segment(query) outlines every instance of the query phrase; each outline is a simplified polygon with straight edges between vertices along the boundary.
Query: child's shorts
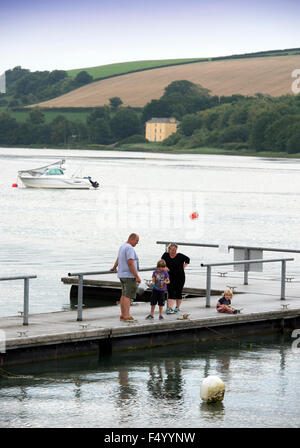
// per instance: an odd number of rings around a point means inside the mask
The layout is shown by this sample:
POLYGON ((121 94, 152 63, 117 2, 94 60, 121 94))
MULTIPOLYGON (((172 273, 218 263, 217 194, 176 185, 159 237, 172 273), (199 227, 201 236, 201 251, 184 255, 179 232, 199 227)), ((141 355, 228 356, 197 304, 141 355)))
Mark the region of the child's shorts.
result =
POLYGON ((153 288, 152 291, 151 301, 151 305, 155 305, 164 306, 165 302, 166 291, 160 291, 153 288))

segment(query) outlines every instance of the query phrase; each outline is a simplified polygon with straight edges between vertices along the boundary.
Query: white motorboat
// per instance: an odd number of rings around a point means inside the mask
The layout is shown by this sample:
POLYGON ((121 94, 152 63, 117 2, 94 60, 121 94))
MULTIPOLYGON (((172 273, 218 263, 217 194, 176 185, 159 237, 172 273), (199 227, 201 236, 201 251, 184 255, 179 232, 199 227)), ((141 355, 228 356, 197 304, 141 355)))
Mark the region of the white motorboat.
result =
POLYGON ((27 170, 18 171, 18 177, 26 188, 40 188, 63 189, 83 189, 98 188, 100 184, 96 181, 92 181, 91 176, 83 177, 79 177, 74 174, 70 176, 66 173, 66 170, 63 166, 65 159, 62 159, 57 162, 43 167, 27 170))

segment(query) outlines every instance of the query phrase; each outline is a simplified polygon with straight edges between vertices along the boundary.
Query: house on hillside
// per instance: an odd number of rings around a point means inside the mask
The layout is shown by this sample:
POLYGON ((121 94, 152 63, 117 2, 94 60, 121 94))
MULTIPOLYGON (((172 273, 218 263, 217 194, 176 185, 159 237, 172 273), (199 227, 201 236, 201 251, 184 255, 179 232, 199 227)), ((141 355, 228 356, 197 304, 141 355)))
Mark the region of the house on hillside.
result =
POLYGON ((180 122, 175 119, 176 118, 170 117, 172 118, 153 118, 147 121, 146 123, 145 138, 149 141, 153 142, 158 141, 162 141, 177 131, 177 128, 180 122))

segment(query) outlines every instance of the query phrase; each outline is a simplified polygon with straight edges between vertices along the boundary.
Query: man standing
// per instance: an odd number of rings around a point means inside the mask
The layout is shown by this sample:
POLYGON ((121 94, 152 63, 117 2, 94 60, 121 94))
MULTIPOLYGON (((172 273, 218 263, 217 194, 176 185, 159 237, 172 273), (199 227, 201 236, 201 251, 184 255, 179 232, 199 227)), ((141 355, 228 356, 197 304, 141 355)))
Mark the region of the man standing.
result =
POLYGON ((120 280, 122 288, 122 293, 120 301, 121 315, 119 320, 132 321, 135 319, 130 315, 130 310, 131 300, 136 299, 137 283, 141 283, 141 280, 138 274, 138 258, 134 248, 139 243, 139 236, 134 233, 130 234, 126 243, 122 244, 119 249, 118 256, 111 270, 115 271, 118 266, 118 277, 120 280))

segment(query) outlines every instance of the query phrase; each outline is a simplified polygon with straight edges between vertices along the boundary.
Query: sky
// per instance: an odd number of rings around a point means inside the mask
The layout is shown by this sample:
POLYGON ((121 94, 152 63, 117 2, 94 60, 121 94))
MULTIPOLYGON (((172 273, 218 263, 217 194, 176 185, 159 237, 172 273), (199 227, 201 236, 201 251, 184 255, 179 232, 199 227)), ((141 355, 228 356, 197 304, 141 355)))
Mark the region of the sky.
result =
POLYGON ((127 61, 211 57, 245 53, 268 50, 300 47, 300 0, 254 0, 250 1, 224 0, 86 0, 0 0, 0 74, 19 65, 32 71, 83 68, 127 61))

